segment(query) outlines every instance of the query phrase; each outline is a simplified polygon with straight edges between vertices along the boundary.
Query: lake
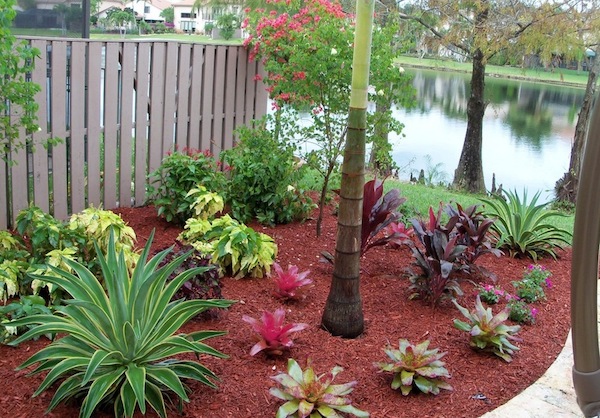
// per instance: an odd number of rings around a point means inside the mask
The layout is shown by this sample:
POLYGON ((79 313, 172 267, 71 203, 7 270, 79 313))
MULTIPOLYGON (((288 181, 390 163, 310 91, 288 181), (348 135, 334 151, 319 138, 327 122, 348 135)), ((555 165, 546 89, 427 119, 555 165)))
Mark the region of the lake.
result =
MULTIPOLYGON (((571 145, 576 121, 583 97, 584 89, 486 77, 486 99, 489 103, 484 117, 482 155, 486 188, 490 189, 492 185, 492 176, 495 172, 496 185, 502 184, 504 189, 516 190, 521 194, 524 188, 528 190, 528 197, 541 190, 544 202, 552 199, 554 184, 568 169, 571 145)), ((411 173, 416 176, 421 169, 430 173, 435 166, 446 175, 435 178, 440 181, 451 182, 460 157, 466 129, 466 107, 470 92, 469 75, 441 71, 407 70, 414 75, 414 84, 417 94, 417 107, 411 110, 395 109, 395 115, 405 126, 403 133, 406 137, 390 136, 393 147, 393 158, 401 168, 399 175, 401 179, 408 179, 411 173)))

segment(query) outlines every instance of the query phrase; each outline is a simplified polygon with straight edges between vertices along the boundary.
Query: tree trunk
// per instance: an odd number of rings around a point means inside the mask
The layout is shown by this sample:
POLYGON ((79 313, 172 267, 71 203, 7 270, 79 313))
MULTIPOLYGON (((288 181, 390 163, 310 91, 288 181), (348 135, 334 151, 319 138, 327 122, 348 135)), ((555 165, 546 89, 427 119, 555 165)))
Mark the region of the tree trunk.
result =
MULTIPOLYGON (((381 144, 389 143, 389 125, 386 123, 378 123, 374 129, 374 133, 369 160, 369 168, 378 176, 384 178, 389 176, 393 173, 389 162, 392 161, 392 157, 388 154, 388 158, 384 158, 383 164, 378 155, 381 149, 381 144)), ((389 104, 376 103, 376 114, 384 113, 389 111, 389 104)))
POLYGON ((351 97, 348 121, 348 131, 342 167, 342 176, 334 268, 331 286, 322 317, 321 326, 333 335, 353 338, 363 333, 364 321, 360 291, 360 264, 362 209, 364 179, 367 100, 374 7, 374 0, 357 0, 351 97))
POLYGON ((483 54, 481 50, 477 49, 473 55, 473 67, 471 79, 471 93, 467 107, 467 129, 463 146, 458 166, 454 173, 453 187, 473 193, 485 193, 486 190, 484 181, 482 159, 482 134, 483 120, 486 104, 484 100, 485 74, 485 67, 483 54))
POLYGON ((595 59, 589 71, 587 83, 582 106, 578 116, 571 152, 569 170, 556 182, 555 189, 556 199, 559 201, 568 201, 575 204, 577 194, 582 155, 587 133, 588 122, 592 111, 595 91, 597 82, 600 59, 595 59))

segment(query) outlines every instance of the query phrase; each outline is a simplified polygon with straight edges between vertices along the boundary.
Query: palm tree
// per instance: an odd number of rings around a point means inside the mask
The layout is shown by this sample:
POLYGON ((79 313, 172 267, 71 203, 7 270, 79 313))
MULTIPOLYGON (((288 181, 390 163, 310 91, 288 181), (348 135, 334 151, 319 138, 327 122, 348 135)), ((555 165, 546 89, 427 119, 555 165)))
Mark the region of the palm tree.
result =
POLYGON ((334 335, 353 338, 361 334, 364 328, 364 320, 360 290, 360 259, 363 189, 364 185, 367 100, 369 77, 374 7, 374 0, 357 0, 352 80, 347 137, 342 168, 342 175, 333 279, 322 318, 322 327, 334 335))

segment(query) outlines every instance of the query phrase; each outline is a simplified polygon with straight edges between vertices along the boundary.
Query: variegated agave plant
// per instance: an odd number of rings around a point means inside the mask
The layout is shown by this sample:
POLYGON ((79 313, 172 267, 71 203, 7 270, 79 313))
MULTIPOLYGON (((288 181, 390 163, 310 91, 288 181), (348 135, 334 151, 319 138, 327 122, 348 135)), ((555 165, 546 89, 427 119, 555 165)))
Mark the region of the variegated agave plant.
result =
POLYGON ((310 365, 303 371, 294 359, 288 359, 287 373, 281 373, 271 378, 279 383, 279 387, 270 388, 270 392, 273 396, 286 401, 277 411, 276 418, 296 417, 301 418, 309 417, 314 418, 324 417, 337 418, 342 417, 338 412, 361 418, 369 417, 369 413, 358 409, 351 404, 351 400, 346 397, 358 382, 354 381, 344 384, 332 384, 335 378, 343 369, 337 365, 330 372, 317 376, 310 365))
POLYGON ((452 387, 441 379, 450 376, 441 359, 447 353, 439 353, 439 349, 428 349, 430 341, 426 340, 416 345, 412 345, 407 339, 399 339, 399 349, 394 349, 390 346, 383 350, 392 362, 377 362, 373 364, 382 372, 391 372, 395 374, 391 385, 392 389, 396 389, 400 388, 402 394, 407 396, 414 387, 424 393, 439 394, 440 389, 452 390, 452 387))

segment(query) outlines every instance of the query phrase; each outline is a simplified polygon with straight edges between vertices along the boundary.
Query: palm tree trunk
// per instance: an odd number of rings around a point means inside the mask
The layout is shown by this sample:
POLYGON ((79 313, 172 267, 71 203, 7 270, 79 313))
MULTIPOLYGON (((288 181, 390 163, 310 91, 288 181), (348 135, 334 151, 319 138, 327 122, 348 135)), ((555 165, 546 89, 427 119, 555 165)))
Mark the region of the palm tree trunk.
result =
POLYGON ((360 264, 362 209, 365 163, 365 145, 367 102, 374 7, 374 0, 357 0, 351 98, 348 121, 348 132, 343 161, 334 269, 331 287, 322 317, 322 327, 334 335, 353 338, 363 333, 364 321, 360 291, 360 264))

